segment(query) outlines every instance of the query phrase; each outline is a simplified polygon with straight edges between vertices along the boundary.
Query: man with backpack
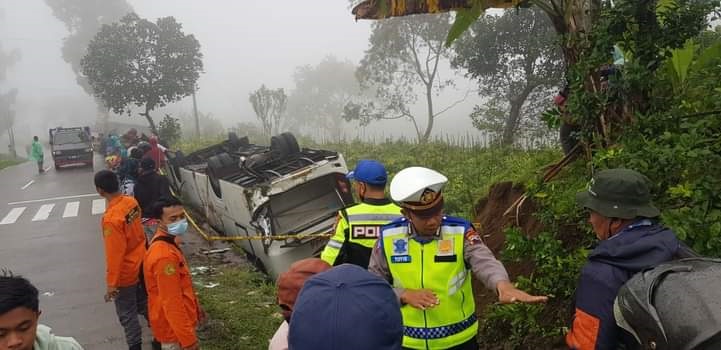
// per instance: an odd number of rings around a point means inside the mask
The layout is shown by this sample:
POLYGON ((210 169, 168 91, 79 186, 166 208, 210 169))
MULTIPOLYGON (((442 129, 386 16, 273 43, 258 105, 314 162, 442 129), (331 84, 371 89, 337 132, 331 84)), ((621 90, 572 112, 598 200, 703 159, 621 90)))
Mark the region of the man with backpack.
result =
POLYGON ((159 220, 157 231, 151 242, 144 260, 144 274, 148 297, 149 321, 155 339, 160 342, 163 350, 196 350, 200 348, 196 332, 196 327, 205 320, 206 316, 197 299, 193 288, 189 266, 182 251, 176 243, 176 238, 183 235, 187 232, 188 224, 182 203, 174 197, 160 199, 154 207, 153 212, 155 218, 159 220))
POLYGON ((589 254, 588 261, 582 269, 577 286, 575 301, 575 315, 570 332, 566 335, 566 343, 571 349, 586 350, 595 350, 616 349, 622 346, 635 346, 636 342, 629 334, 616 325, 613 309, 614 301, 621 286, 636 273, 674 259, 683 251, 683 246, 672 231, 656 221, 661 212, 652 204, 648 178, 634 170, 626 169, 611 169, 598 172, 593 178, 587 190, 577 194, 576 198, 579 205, 589 211, 589 222, 595 234, 600 241, 595 249, 589 254))

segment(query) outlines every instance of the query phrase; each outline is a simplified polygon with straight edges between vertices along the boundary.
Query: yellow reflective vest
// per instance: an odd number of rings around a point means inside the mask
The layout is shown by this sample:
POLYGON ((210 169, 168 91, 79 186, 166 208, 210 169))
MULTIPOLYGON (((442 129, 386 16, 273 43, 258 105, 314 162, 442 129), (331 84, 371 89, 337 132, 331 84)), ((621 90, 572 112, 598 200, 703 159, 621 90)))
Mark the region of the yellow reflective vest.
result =
POLYGON ((470 270, 466 268, 464 260, 464 234, 471 227, 468 222, 459 218, 444 217, 440 229, 440 237, 424 244, 410 237, 409 223, 406 219, 398 220, 382 228, 381 234, 383 248, 395 288, 432 290, 439 298, 440 304, 430 309, 422 310, 405 304, 401 308, 404 325, 403 347, 414 349, 445 349, 465 343, 476 336, 478 329, 478 324, 475 313, 475 304, 471 285, 470 270))
POLYGON ((344 263, 352 263, 367 268, 372 250, 380 234, 381 227, 401 217, 400 208, 388 200, 367 200, 365 202, 352 206, 340 211, 334 235, 327 244, 321 255, 321 259, 334 266, 344 263))

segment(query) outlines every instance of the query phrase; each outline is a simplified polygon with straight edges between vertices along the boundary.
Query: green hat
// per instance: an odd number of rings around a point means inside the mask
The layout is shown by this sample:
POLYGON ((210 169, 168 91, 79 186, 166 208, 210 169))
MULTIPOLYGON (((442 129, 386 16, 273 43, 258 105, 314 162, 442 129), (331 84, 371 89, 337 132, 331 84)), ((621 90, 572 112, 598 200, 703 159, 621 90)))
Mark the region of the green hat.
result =
POLYGON ((654 218, 660 215, 660 211, 651 203, 651 196, 648 184, 650 180, 645 176, 633 170, 620 168, 600 171, 593 177, 587 190, 576 194, 577 203, 581 206, 592 210, 606 217, 612 218, 631 219, 638 217, 654 218))

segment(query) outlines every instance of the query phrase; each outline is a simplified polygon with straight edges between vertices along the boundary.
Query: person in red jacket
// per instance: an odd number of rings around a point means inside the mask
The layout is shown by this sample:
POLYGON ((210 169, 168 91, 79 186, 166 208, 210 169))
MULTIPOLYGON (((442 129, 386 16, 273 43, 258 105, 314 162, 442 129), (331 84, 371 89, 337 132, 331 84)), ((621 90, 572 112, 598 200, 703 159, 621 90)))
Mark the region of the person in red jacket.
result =
POLYGON ((138 319, 139 315, 147 315, 147 297, 139 278, 143 259, 146 251, 146 240, 141 223, 141 210, 136 200, 119 192, 119 182, 115 173, 108 170, 102 170, 95 174, 94 181, 97 192, 107 200, 107 208, 102 220, 102 236, 104 241, 107 269, 106 277, 107 291, 105 295, 105 302, 114 301, 120 322, 124 329, 126 340, 130 350, 141 350, 142 334, 141 327, 138 319))
POLYGON ((189 267, 183 253, 179 248, 176 242, 176 237, 184 235, 187 231, 188 225, 183 206, 176 198, 166 198, 157 202, 154 211, 155 218, 159 220, 158 229, 150 244, 144 262, 144 275, 148 296, 149 316, 150 326, 154 336, 160 343, 163 350, 195 350, 200 348, 196 332, 196 327, 205 320, 205 314, 200 307, 193 288, 189 267))

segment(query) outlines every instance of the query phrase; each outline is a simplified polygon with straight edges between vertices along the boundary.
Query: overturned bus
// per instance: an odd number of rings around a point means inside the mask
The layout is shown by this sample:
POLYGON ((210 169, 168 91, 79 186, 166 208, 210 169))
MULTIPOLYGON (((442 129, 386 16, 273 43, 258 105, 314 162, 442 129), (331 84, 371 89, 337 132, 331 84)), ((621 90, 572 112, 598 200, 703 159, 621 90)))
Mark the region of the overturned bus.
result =
POLYGON ((270 147, 250 144, 247 137, 239 138, 231 132, 228 139, 218 144, 184 155, 180 152, 168 152, 167 172, 171 183, 187 204, 200 211, 215 230, 228 237, 247 237, 239 242, 242 248, 254 263, 274 278, 297 260, 318 255, 328 239, 313 235, 331 233, 337 211, 353 202, 350 185, 346 178, 347 166, 342 155, 334 151, 300 148, 294 135, 287 133, 272 137, 270 147))

